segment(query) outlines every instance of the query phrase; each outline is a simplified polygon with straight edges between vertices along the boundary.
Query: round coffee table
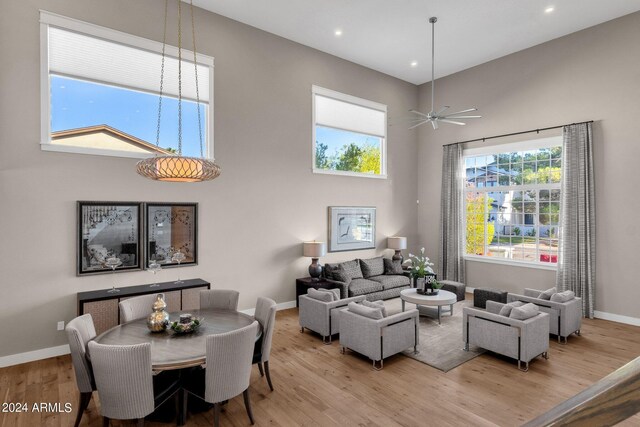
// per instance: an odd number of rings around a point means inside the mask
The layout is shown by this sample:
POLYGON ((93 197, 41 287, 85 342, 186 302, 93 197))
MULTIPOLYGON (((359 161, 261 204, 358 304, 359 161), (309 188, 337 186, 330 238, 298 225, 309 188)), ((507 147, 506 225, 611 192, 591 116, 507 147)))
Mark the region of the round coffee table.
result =
POLYGON ((441 323, 441 306, 450 305, 450 314, 453 315, 453 306, 457 300, 456 294, 445 290, 440 289, 437 295, 430 296, 428 295, 422 295, 417 293, 417 289, 413 288, 409 289, 401 290, 402 311, 405 311, 405 301, 420 306, 430 306, 437 307, 438 311, 438 322, 441 323))

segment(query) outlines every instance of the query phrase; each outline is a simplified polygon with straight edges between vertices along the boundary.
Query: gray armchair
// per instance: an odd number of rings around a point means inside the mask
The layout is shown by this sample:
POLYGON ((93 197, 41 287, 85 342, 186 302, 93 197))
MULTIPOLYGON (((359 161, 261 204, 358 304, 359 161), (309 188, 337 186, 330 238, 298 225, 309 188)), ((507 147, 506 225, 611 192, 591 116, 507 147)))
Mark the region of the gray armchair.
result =
POLYGON ((88 342, 96 337, 96 333, 93 321, 90 314, 85 314, 74 319, 69 322, 65 329, 68 338, 77 385, 80 394, 80 398, 78 406, 78 413, 73 427, 78 427, 83 414, 91 400, 92 392, 96 390, 92 367, 86 356, 88 342))
POLYGON ((414 352, 417 352, 417 346, 419 342, 419 313, 417 309, 410 310, 379 319, 374 319, 342 309, 338 311, 338 315, 340 327, 340 337, 341 353, 345 353, 346 349, 350 349, 366 356, 372 360, 374 369, 379 370, 383 368, 383 359, 405 350, 410 347, 414 346, 414 352), (376 361, 380 361, 380 368, 376 366, 376 361))
POLYGON ((147 295, 143 295, 122 300, 119 302, 120 324, 144 318, 153 312, 153 306, 158 294, 149 294, 147 295))
POLYGON ((299 298, 299 322, 301 329, 301 333, 306 328, 321 335, 323 340, 323 344, 327 345, 331 344, 332 335, 339 333, 339 320, 338 311, 346 306, 351 302, 360 302, 366 300, 366 296, 363 295, 329 302, 321 301, 302 294, 299 298))
POLYGON ((548 360, 549 339, 548 341, 549 327, 548 314, 540 312, 535 316, 525 320, 519 320, 500 315, 500 310, 505 304, 493 301, 487 301, 486 310, 473 307, 463 307, 463 340, 465 344, 464 350, 468 351, 471 344, 517 360, 519 370, 528 371, 530 361, 540 355, 548 360), (525 362, 525 369, 521 368, 521 362, 525 362))
POLYGON ((237 311, 239 298, 239 292, 232 290, 213 289, 209 290, 204 290, 200 292, 200 309, 223 309, 237 311))
POLYGON ((580 335, 582 317, 582 299, 577 297, 567 302, 556 302, 537 298, 542 291, 526 288, 523 295, 508 293, 506 302, 519 301, 536 304, 541 312, 549 313, 549 333, 557 335, 559 343, 567 343, 568 336, 574 333, 580 335))

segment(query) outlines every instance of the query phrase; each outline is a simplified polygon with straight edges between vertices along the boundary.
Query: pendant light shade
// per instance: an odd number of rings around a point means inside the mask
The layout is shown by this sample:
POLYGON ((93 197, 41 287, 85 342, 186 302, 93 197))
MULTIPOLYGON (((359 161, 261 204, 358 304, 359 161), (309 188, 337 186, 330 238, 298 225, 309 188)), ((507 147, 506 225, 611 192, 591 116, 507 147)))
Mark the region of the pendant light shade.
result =
MULTIPOLYGON (((177 0, 178 14, 178 132, 178 149, 176 155, 158 155, 139 161, 136 166, 137 174, 153 180, 171 182, 198 182, 212 180, 218 177, 221 173, 220 167, 210 160, 203 157, 202 124, 200 108, 197 108, 198 124, 198 131, 201 157, 187 157, 182 155, 182 53, 181 0, 177 0)), ((156 145, 159 146, 162 115, 162 101, 164 82, 165 56, 168 4, 169 0, 165 0, 165 13, 160 86, 160 94, 158 104, 158 109, 156 145)), ((193 50, 193 63, 195 67, 195 89, 197 106, 200 102, 198 82, 198 64, 196 56, 195 31, 192 0, 190 4, 193 50)))

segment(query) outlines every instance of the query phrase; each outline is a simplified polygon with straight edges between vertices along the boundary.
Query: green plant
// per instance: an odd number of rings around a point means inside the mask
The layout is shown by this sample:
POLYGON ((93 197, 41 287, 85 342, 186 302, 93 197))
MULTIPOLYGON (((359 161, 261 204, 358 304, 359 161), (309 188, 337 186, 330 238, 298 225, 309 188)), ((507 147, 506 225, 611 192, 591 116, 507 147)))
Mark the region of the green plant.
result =
POLYGON ((426 277, 427 273, 434 273, 433 269, 431 268, 434 264, 430 262, 430 260, 428 257, 424 256, 425 248, 423 247, 420 252, 420 256, 417 256, 410 253, 409 256, 412 262, 411 272, 411 276, 414 277, 422 278, 426 277))
POLYGON ((494 239, 495 227, 493 222, 487 221, 487 214, 490 210, 493 199, 489 197, 485 198, 484 194, 467 194, 466 213, 466 253, 471 254, 483 254, 485 245, 490 245, 494 239))
POLYGON ((514 235, 519 236, 521 235, 521 229, 518 227, 514 227, 513 230, 512 229, 514 235))
POLYGON ((526 232, 526 236, 531 237, 535 237, 536 235, 536 229, 534 229, 536 228, 532 229, 526 232))

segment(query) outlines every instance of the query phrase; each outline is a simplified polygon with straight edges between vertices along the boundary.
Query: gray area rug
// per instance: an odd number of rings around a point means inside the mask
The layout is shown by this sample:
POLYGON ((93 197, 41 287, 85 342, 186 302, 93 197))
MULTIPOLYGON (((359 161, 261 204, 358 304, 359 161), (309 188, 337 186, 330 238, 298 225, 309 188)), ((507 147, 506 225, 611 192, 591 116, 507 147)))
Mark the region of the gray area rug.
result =
MULTIPOLYGON (((468 352, 463 350, 464 344, 462 338, 462 307, 467 306, 472 306, 472 301, 465 300, 455 303, 453 317, 448 313, 449 306, 442 307, 441 325, 437 320, 437 308, 425 307, 420 307, 421 314, 420 319, 420 343, 418 347, 419 353, 414 355, 413 349, 403 352, 406 356, 446 372, 482 354, 485 350, 472 346, 468 352)), ((401 302, 400 298, 385 300, 385 305, 389 314, 393 314, 401 311, 401 302)), ((417 307, 413 304, 406 303, 407 310, 417 307)))

